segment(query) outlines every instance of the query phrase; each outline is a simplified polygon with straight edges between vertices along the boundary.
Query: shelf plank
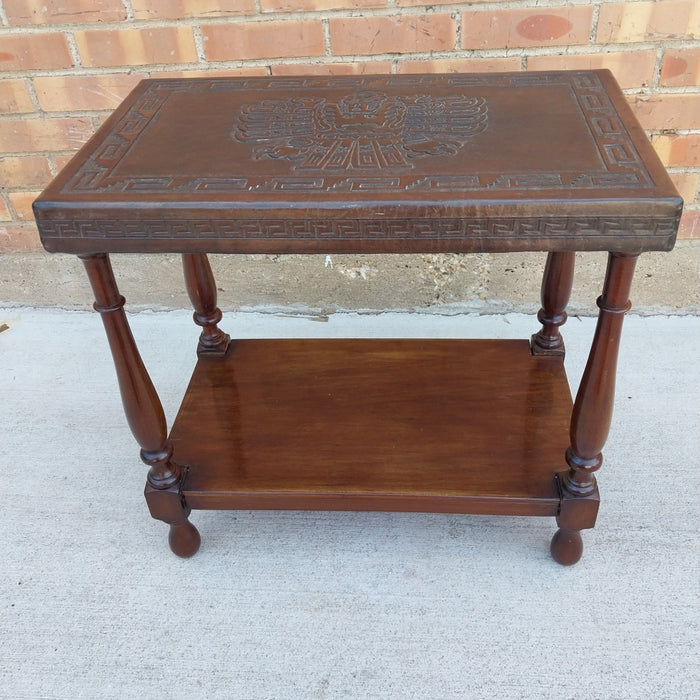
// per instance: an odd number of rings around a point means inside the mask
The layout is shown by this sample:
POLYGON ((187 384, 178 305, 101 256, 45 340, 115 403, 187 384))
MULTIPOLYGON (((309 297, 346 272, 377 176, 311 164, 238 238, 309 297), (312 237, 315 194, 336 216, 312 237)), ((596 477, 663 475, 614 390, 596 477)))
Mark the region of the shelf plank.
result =
POLYGON ((523 340, 278 339, 233 341, 224 359, 200 358, 171 434, 176 461, 190 468, 183 492, 191 508, 377 510, 541 515, 556 515, 560 500, 554 472, 563 471, 572 403, 561 358, 530 355, 528 342, 523 340))

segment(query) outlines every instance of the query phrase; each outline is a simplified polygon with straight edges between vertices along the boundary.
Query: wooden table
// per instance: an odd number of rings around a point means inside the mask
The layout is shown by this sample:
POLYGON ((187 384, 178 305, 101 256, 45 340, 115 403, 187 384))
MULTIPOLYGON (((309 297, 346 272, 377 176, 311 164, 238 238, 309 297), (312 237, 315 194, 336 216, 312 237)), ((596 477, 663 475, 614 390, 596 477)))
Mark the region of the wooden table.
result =
POLYGON ((671 250, 683 204, 608 71, 504 74, 165 80, 143 81, 33 205, 45 249, 80 255, 85 264, 112 350, 127 419, 148 467, 146 497, 152 516, 170 524, 170 547, 181 557, 196 553, 201 537, 188 519, 191 509, 301 509, 376 510, 555 516, 559 526, 550 548, 556 561, 574 564, 583 552, 579 530, 594 527, 599 501, 595 478, 612 416, 617 351, 637 255, 646 250, 671 250), (467 253, 547 250, 538 331, 528 340, 231 340, 218 326, 222 318, 206 253, 467 253), (201 331, 196 369, 169 436, 160 402, 133 340, 108 257, 110 253, 174 253, 182 253, 186 284, 201 331), (564 346, 560 332, 573 279, 575 251, 608 250, 609 259, 590 356, 573 407, 563 366, 564 346))

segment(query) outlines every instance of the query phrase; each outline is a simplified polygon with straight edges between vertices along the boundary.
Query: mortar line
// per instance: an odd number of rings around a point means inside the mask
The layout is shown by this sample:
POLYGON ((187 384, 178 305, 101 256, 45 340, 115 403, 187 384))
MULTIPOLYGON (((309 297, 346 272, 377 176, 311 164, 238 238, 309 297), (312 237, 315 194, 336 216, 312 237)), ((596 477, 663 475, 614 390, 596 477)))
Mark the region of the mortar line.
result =
POLYGON ((659 90, 660 86, 661 73, 663 61, 665 54, 665 47, 658 45, 656 52, 656 56, 655 63, 652 75, 652 84, 650 87, 655 90, 659 90))
POLYGON ((321 20, 321 24, 323 33, 324 41, 325 57, 328 58, 333 56, 332 50, 332 46, 330 30, 330 21, 328 17, 321 20))
POLYGON ((73 69, 83 68, 79 49, 73 31, 65 31, 64 35, 66 39, 72 59, 74 63, 73 69))
POLYGON ((594 46, 596 45, 596 37, 598 33, 598 25, 600 13, 600 5, 594 4, 592 9, 591 28, 589 36, 589 45, 594 46))
MULTIPOLYGON (((196 62, 106 66, 82 66, 75 41, 71 34, 69 43, 76 65, 70 68, 50 68, 27 71, 23 70, 6 71, 3 75, 3 79, 30 79, 48 77, 84 77, 170 70, 176 71, 199 70, 203 68, 222 69, 233 68, 238 69, 253 68, 262 66, 317 61, 322 58, 328 63, 368 62, 375 61, 392 61, 403 62, 448 59, 469 59, 484 60, 517 56, 523 58, 561 55, 561 47, 549 47, 538 49, 535 54, 526 48, 511 49, 507 48, 479 50, 478 55, 467 49, 398 54, 394 52, 379 54, 344 54, 325 56, 312 55, 308 56, 250 59, 236 59, 220 61, 208 61, 199 56, 196 62)), ((700 86, 658 86, 652 90, 657 94, 695 94, 700 92, 700 86)), ((622 46, 613 45, 617 53, 631 53, 643 50, 653 50, 656 46, 647 42, 622 46)), ((587 45, 571 48, 569 55, 576 56, 589 54, 587 45)), ((643 86, 635 86, 624 91, 635 93, 643 86)))
POLYGON ((32 77, 27 76, 24 81, 27 91, 30 96, 30 99, 37 113, 43 112, 34 83, 34 81, 32 77))
POLYGON ((122 0, 122 4, 124 7, 126 13, 125 22, 132 22, 134 19, 134 11, 130 0, 122 0))
POLYGON ((463 12, 459 11, 454 11, 452 15, 455 22, 455 38, 454 51, 456 52, 461 51, 462 39, 462 32, 463 12))
POLYGON ((196 52, 198 59, 198 65, 205 67, 208 65, 205 52, 204 43, 204 39, 202 33, 201 28, 198 24, 197 26, 192 26, 192 30, 196 52))

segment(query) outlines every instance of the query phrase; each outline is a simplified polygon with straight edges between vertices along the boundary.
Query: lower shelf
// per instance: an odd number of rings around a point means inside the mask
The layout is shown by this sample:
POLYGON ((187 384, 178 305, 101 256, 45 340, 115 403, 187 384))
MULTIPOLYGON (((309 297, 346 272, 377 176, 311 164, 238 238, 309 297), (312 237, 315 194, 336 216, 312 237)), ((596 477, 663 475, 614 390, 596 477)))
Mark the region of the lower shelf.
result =
POLYGON ((193 509, 374 510, 529 515, 556 515, 560 501, 555 473, 564 470, 572 403, 561 357, 532 356, 526 340, 433 340, 283 339, 233 341, 225 358, 200 358, 171 433, 175 461, 189 468, 182 495, 193 509))

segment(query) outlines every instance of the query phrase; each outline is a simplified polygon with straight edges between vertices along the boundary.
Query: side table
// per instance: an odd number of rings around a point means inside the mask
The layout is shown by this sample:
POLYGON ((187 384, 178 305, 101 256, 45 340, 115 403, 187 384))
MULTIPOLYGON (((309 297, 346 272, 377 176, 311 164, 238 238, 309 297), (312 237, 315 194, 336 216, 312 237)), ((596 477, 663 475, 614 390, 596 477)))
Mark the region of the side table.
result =
POLYGON ((555 516, 559 525, 550 549, 559 563, 572 564, 582 556, 581 530, 594 526, 600 500, 595 480, 612 415, 618 345, 636 260, 643 251, 672 249, 683 204, 609 71, 539 73, 163 80, 143 80, 33 205, 43 244, 48 251, 77 254, 84 261, 113 355, 127 419, 149 469, 145 493, 152 516, 170 524, 170 548, 184 558, 197 552, 201 537, 188 519, 191 509, 314 509, 410 511, 555 516), (457 253, 547 250, 538 331, 528 340, 232 340, 218 327, 222 317, 207 254, 457 253), (201 333, 195 372, 169 435, 160 402, 132 337, 108 256, 112 253, 174 253, 182 253, 186 284, 201 333), (590 356, 573 406, 564 370, 561 328, 573 280, 575 251, 607 250, 609 259, 590 356))

